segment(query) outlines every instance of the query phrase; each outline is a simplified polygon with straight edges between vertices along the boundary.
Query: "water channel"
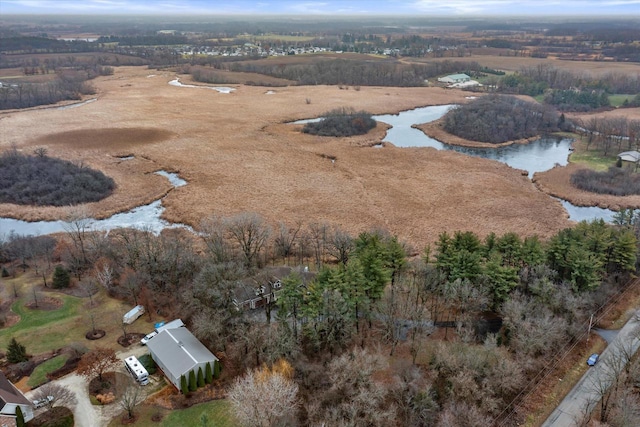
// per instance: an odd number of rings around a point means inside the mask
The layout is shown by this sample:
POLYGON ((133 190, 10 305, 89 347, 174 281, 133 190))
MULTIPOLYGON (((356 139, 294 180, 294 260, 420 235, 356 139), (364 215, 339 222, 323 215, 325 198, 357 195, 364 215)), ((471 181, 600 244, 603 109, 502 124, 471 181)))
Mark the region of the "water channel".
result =
MULTIPOLYGON (((496 148, 471 148, 446 144, 429 137, 419 130, 411 127, 412 125, 426 123, 439 119, 453 106, 449 105, 440 106, 424 107, 403 112, 397 115, 379 115, 373 117, 378 121, 386 123, 392 126, 388 131, 384 141, 390 142, 399 147, 430 147, 440 150, 450 150, 469 155, 485 158, 502 162, 514 168, 528 171, 529 179, 534 173, 547 171, 557 165, 563 166, 568 164, 568 159, 571 152, 571 139, 543 138, 527 144, 517 144, 496 148)), ((615 212, 611 210, 597 207, 582 207, 576 206, 567 201, 558 199, 567 211, 571 220, 576 221, 602 219, 607 222, 612 222, 615 212)))
MULTIPOLYGON (((430 147, 439 150, 449 150, 473 156, 499 161, 517 169, 526 170, 530 179, 534 173, 547 171, 556 165, 567 166, 572 140, 565 138, 542 138, 527 144, 516 144, 495 148, 474 148, 445 144, 426 135, 421 130, 411 127, 415 125, 429 123, 442 117, 454 105, 443 105, 417 108, 399 113, 373 116, 375 120, 386 123, 392 126, 388 131, 383 141, 391 143, 397 147, 430 147)), ((582 207, 576 206, 565 200, 558 199, 567 211, 571 220, 576 221, 601 219, 611 223, 616 212, 598 207, 582 207)), ((322 120, 322 118, 315 118, 296 121, 293 124, 301 124, 322 120)), ((380 144, 374 148, 383 148, 380 144)))
MULTIPOLYGON (((88 228, 92 230, 101 230, 106 231, 118 228, 132 228, 148 230, 156 234, 166 228, 190 228, 186 225, 170 223, 162 219, 161 216, 165 209, 162 205, 162 200, 158 199, 149 204, 137 207, 129 211, 116 214, 108 218, 99 220, 91 219, 88 228)), ((30 222, 7 218, 0 218, 0 237, 6 237, 12 232, 21 235, 31 235, 35 236, 63 232, 70 229, 70 223, 63 221, 44 221, 30 222)), ((164 171, 157 171, 156 174, 166 177, 175 188, 188 184, 184 181, 177 174, 164 171)))
MULTIPOLYGON (((421 131, 410 126, 436 120, 443 116, 452 106, 445 105, 419 108, 402 112, 397 115, 379 115, 373 117, 377 120, 391 125, 384 140, 400 147, 430 147, 440 150, 451 150, 469 155, 496 160, 518 169, 527 170, 530 177, 536 172, 548 171, 555 165, 567 165, 572 140, 566 139, 542 139, 526 144, 519 144, 493 149, 468 148, 445 144, 427 136, 421 131)), ((157 233, 166 228, 190 228, 183 224, 174 224, 161 219, 164 208, 160 199, 149 204, 137 207, 129 211, 117 214, 103 220, 91 220, 90 228, 94 230, 109 230, 117 228, 135 228, 148 230, 157 233)), ((22 235, 42 235, 66 231, 70 224, 63 221, 47 221, 29 222, 8 218, 0 218, 0 236, 5 236, 12 232, 22 235)), ((600 219, 611 222, 615 212, 597 207, 579 207, 561 199, 560 201, 569 214, 570 219, 576 221, 600 219)), ((167 178, 175 188, 188 184, 176 174, 163 171, 155 172, 167 178)), ((294 123, 302 123, 318 119, 295 121, 294 123)), ((176 80, 169 84, 184 86, 176 80)))

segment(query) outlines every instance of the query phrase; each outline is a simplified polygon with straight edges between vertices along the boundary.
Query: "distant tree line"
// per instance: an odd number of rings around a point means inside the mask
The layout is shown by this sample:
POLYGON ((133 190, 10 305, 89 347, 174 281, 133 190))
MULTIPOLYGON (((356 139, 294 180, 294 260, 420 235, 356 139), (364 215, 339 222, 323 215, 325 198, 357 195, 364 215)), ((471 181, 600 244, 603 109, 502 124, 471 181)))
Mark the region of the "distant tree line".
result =
POLYGON ((60 53, 83 52, 95 51, 95 44, 86 41, 78 40, 71 41, 59 40, 46 37, 26 36, 0 37, 0 50, 4 53, 60 53))
POLYGON ((581 169, 573 173, 570 181, 572 185, 579 189, 600 194, 608 194, 617 196, 640 195, 640 175, 633 172, 633 168, 620 168, 612 165, 607 171, 601 172, 588 169, 581 169))
POLYGON ((46 156, 44 152, 39 155, 32 156, 24 155, 14 150, 9 150, 0 155, 0 202, 24 205, 49 206, 64 206, 97 201, 109 196, 115 187, 115 181, 98 171, 67 161, 46 156))
POLYGON ((640 94, 640 76, 612 72, 602 76, 594 77, 586 73, 577 74, 564 70, 559 69, 548 64, 541 64, 536 66, 523 68, 518 72, 496 79, 495 84, 499 92, 505 93, 524 94, 532 96, 545 95, 545 102, 556 106, 562 111, 584 111, 609 106, 607 94, 623 93, 640 94))
POLYGON ((604 90, 555 90, 548 93, 544 98, 544 102, 554 106, 562 111, 589 111, 593 109, 597 109, 610 106, 609 96, 604 90))
POLYGON ((121 35, 101 36, 96 42, 101 44, 108 43, 116 43, 120 45, 129 46, 181 45, 190 43, 189 39, 185 36, 180 34, 174 34, 152 33, 154 34, 136 35, 121 35))
POLYGON ((358 112, 352 109, 344 108, 340 108, 328 112, 322 115, 321 121, 306 123, 301 132, 322 136, 346 137, 349 136, 365 134, 370 130, 376 127, 377 123, 370 113, 363 111, 358 112))
POLYGON ((459 62, 445 61, 426 64, 405 64, 395 61, 373 61, 338 59, 328 59, 324 58, 312 63, 273 64, 269 60, 225 62, 219 62, 212 65, 232 71, 238 71, 258 73, 294 81, 301 85, 338 85, 389 86, 424 86, 426 79, 464 69, 481 71, 482 67, 477 62, 459 62))
POLYGON ((474 100, 451 110, 444 116, 444 129, 450 133, 469 140, 492 143, 497 143, 526 138, 559 130, 560 117, 556 111, 548 107, 535 103, 524 101, 514 97, 498 95, 488 95, 474 100))
POLYGON ((54 104, 60 101, 81 99, 82 95, 95 94, 95 88, 87 81, 99 75, 113 75, 113 67, 97 66, 86 70, 60 69, 53 80, 34 83, 30 82, 4 83, 0 87, 0 110, 10 109, 27 108, 42 105, 54 104))
POLYGON ((609 156, 614 148, 619 151, 630 150, 636 150, 640 141, 640 120, 634 120, 623 117, 592 117, 585 120, 575 119, 575 131, 581 135, 581 139, 586 142, 587 150, 591 147, 602 150, 604 156, 609 156))

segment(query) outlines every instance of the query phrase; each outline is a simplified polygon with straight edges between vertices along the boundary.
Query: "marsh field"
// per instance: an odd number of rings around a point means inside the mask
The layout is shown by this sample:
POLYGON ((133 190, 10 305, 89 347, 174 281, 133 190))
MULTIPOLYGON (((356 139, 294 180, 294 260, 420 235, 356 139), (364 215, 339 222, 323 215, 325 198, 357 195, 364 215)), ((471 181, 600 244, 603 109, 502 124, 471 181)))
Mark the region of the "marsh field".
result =
MULTIPOLYGON (((294 86, 272 88, 234 84, 231 94, 203 88, 174 86, 167 84, 178 76, 183 84, 193 84, 189 76, 141 67, 116 67, 113 75, 93 79, 97 101, 73 108, 38 108, 0 113, 0 149, 5 150, 13 146, 26 153, 45 146, 49 155, 70 160, 101 170, 116 181, 116 191, 104 200, 86 205, 87 213, 101 219, 163 197, 166 220, 195 226, 211 215, 226 217, 242 212, 257 212, 275 227, 280 221, 288 225, 327 222, 352 233, 378 228, 386 229, 420 250, 444 231, 471 230, 481 235, 511 231, 524 235, 536 234, 544 238, 571 224, 561 204, 540 190, 523 172, 493 161, 427 148, 399 148, 387 143, 383 149, 372 148, 384 138, 386 128, 383 123, 366 135, 346 138, 319 137, 301 133, 301 126, 286 122, 315 117, 335 108, 348 107, 377 114, 394 113, 422 106, 464 103, 469 92, 431 87, 416 88, 380 87, 294 86), (175 172, 189 184, 173 190, 165 178, 152 173, 159 170, 175 172)), ((37 208, 0 203, 0 215, 32 221, 64 218, 70 208, 37 208)), ((571 199, 572 191, 566 188, 567 173, 553 171, 537 175, 545 191, 571 199)), ((638 200, 621 198, 602 202, 609 206, 640 204, 638 200)), ((638 115, 638 109, 627 109, 627 114, 638 115)))

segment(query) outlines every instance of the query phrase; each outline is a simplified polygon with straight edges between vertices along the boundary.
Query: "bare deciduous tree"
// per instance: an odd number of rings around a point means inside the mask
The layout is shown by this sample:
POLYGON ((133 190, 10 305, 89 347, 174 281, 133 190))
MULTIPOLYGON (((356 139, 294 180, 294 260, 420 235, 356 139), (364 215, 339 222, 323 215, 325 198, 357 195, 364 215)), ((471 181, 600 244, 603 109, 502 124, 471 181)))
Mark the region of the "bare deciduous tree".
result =
POLYGON ((113 369, 122 362, 117 357, 113 349, 99 347, 84 354, 79 362, 77 371, 79 375, 83 376, 90 380, 97 376, 102 382, 104 373, 113 369))
POLYGON ((142 395, 140 387, 134 384, 130 384, 124 392, 121 397, 119 402, 119 406, 124 410, 128 419, 133 419, 134 415, 134 410, 136 406, 144 400, 144 396, 142 395))
POLYGON ((229 390, 227 396, 231 403, 237 418, 244 425, 254 427, 270 427, 275 425, 279 420, 283 420, 295 414, 297 402, 298 385, 294 382, 284 373, 266 367, 259 369, 253 370, 236 380, 229 390))
POLYGON ((231 237, 239 246, 244 259, 244 262, 247 268, 253 267, 256 263, 259 254, 265 245, 270 235, 270 229, 262 217, 255 213, 242 213, 235 216, 229 220, 227 228, 228 232, 231 237))
POLYGON ((33 395, 34 400, 47 400, 47 405, 50 409, 57 406, 66 407, 74 406, 77 400, 75 395, 71 390, 64 386, 53 382, 50 382, 38 387, 33 395))

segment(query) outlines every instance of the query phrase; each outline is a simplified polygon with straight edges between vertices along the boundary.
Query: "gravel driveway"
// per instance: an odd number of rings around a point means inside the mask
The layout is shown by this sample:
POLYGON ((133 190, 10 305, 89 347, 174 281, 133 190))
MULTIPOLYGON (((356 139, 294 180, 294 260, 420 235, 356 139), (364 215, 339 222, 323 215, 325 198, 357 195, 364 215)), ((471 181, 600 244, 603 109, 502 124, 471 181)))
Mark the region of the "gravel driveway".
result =
MULTIPOLYGON (((66 387, 76 395, 76 405, 71 408, 74 414, 75 427, 106 427, 112 419, 123 411, 117 401, 105 406, 94 405, 90 402, 88 390, 88 383, 87 379, 74 372, 51 382, 66 387)), ((147 348, 143 346, 135 345, 127 349, 121 351, 116 354, 118 358, 122 360, 126 357, 133 355, 139 357, 147 352, 147 348)), ((25 394, 30 401, 35 391, 30 391, 25 394)), ((120 372, 127 372, 123 364, 116 370, 120 372)))

